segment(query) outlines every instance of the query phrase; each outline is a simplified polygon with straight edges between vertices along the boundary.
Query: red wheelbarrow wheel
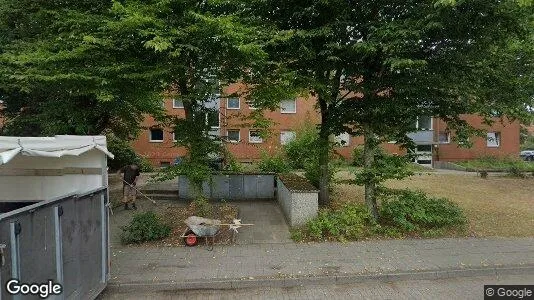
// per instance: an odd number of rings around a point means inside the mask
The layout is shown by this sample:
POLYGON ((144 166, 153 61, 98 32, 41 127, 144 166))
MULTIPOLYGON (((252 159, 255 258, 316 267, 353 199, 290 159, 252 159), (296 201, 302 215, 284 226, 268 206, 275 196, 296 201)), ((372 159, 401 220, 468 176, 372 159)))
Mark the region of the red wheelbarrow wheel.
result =
POLYGON ((184 239, 185 244, 190 247, 195 246, 198 244, 198 237, 193 231, 189 230, 183 235, 185 236, 184 239))

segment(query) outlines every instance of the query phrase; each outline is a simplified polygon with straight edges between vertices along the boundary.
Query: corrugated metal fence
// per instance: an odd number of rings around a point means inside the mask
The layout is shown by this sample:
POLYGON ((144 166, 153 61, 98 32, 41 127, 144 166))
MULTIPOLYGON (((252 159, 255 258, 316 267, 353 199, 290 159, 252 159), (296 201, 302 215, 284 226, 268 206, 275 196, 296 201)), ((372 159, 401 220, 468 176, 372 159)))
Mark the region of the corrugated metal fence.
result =
POLYGON ((9 295, 6 289, 6 283, 11 279, 18 279, 22 283, 45 283, 50 280, 63 286, 63 294, 54 298, 59 299, 94 299, 105 287, 109 278, 109 217, 106 204, 108 203, 107 189, 103 188, 83 195, 74 195, 62 198, 40 202, 11 212, 0 215, 0 242, 3 246, 0 277, 2 285, 2 291, 0 299, 38 299, 38 296, 9 295))

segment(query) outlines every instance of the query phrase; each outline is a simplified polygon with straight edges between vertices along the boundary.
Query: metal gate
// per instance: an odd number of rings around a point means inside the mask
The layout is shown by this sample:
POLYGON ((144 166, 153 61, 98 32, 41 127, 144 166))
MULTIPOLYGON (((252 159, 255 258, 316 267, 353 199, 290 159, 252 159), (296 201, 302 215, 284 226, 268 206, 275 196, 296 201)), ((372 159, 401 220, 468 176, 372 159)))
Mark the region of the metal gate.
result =
POLYGON ((10 295, 6 288, 7 282, 12 279, 17 279, 22 283, 45 283, 51 280, 62 285, 63 289, 62 295, 52 297, 58 299, 94 299, 105 287, 109 278, 109 217, 107 208, 108 198, 107 188, 103 188, 81 195, 74 195, 41 202, 0 215, 0 244, 2 257, 1 262, 0 281, 2 285, 1 299, 38 299, 38 296, 10 295))

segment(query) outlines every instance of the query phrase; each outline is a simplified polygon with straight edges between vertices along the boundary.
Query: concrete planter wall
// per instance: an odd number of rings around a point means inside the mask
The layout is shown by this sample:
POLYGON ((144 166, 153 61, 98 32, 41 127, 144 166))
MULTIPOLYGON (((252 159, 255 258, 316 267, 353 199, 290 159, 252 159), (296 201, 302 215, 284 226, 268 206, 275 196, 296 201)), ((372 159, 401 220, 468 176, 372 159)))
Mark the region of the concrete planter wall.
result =
MULTIPOLYGON (((212 182, 211 186, 207 181, 203 185, 203 194, 205 198, 220 200, 247 200, 274 199, 275 195, 274 174, 266 173, 259 173, 257 174, 214 174, 212 177, 212 182)), ((189 200, 194 199, 195 195, 193 191, 190 183, 185 176, 179 176, 178 182, 179 198, 189 200)))
POLYGON ((434 168, 441 169, 453 170, 462 171, 467 171, 467 168, 464 167, 450 162, 442 161, 434 161, 434 168))
POLYGON ((291 188, 284 184, 283 179, 277 178, 277 185, 278 189, 277 194, 277 199, 285 215, 290 226, 300 226, 317 216, 318 206, 318 191, 313 189, 299 190, 291 188))

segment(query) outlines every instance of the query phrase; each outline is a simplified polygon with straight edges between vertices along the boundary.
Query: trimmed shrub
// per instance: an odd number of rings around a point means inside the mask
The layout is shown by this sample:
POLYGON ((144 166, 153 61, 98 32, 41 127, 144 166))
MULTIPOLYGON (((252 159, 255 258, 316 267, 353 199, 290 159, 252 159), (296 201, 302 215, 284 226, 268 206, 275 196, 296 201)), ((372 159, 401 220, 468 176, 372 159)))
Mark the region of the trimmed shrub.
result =
POLYGON ((319 240, 333 238, 341 241, 348 240, 354 240, 363 238, 370 235, 372 229, 375 224, 366 207, 360 204, 348 204, 336 210, 326 209, 319 211, 318 216, 312 220, 309 221, 303 229, 303 234, 293 234, 294 238, 296 236, 300 238, 305 235, 314 240, 319 240))
POLYGON ((162 222, 160 218, 152 211, 140 213, 135 215, 128 225, 121 227, 122 231, 120 236, 122 244, 131 244, 133 243, 138 244, 143 242, 162 239, 169 236, 171 232, 171 228, 162 222))
POLYGON ((435 229, 462 225, 466 223, 466 219, 463 212, 458 205, 444 198, 437 198, 429 197, 422 192, 416 191, 403 190, 395 193, 391 193, 383 199, 380 211, 381 222, 385 224, 394 226, 408 232, 423 229, 435 229))

